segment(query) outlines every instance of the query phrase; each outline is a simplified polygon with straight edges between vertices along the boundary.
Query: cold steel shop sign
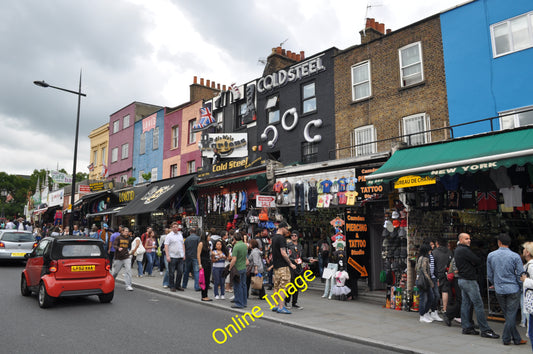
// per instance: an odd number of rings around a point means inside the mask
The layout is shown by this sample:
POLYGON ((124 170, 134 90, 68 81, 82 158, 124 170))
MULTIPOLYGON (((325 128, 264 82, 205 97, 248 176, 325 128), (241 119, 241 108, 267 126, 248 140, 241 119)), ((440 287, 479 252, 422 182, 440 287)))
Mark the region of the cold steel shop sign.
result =
POLYGON ((370 243, 368 237, 368 227, 365 216, 357 214, 354 210, 347 209, 345 228, 346 232, 346 254, 348 267, 347 268, 350 277, 354 276, 355 278, 364 277, 368 277, 368 269, 370 256, 370 243))

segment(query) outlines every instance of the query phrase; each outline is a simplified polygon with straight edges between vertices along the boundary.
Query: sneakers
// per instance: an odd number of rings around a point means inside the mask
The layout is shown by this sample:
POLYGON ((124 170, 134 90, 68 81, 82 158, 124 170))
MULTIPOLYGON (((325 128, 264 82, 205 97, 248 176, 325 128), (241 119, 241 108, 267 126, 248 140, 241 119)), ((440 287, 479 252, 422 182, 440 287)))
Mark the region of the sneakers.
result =
POLYGON ((498 339, 500 336, 493 331, 492 330, 488 330, 488 331, 481 332, 481 337, 487 338, 498 339))
POLYGON ((283 309, 279 309, 278 308, 277 313, 284 314, 289 314, 293 313, 290 311, 285 307, 281 308, 283 309))
POLYGON ((438 315, 437 311, 433 311, 429 313, 430 317, 435 321, 439 321, 440 322, 444 320, 438 315))
POLYGON ((473 328, 466 328, 468 329, 463 328, 462 330, 462 334, 467 335, 479 335, 479 331, 478 331, 473 328))
POLYGON ((461 318, 460 317, 456 317, 455 319, 454 317, 454 321, 455 321, 460 324, 461 324, 461 318))
POLYGON ((233 296, 229 299, 232 300, 236 299, 235 298, 235 296, 233 296))
POLYGON ((168 288, 170 286, 167 285, 163 285, 163 288, 168 288))
POLYGON ((295 309, 302 310, 303 308, 303 307, 296 304, 292 305, 292 308, 295 309))
POLYGON ((130 286, 128 286, 124 289, 128 291, 133 291, 134 289, 130 286))
POLYGON ((224 300, 225 298, 225 296, 224 295, 220 295, 220 299, 224 300))
POLYGON ((216 295, 215 298, 217 300, 221 299, 220 298, 219 295, 216 295))
POLYGON ((285 308, 289 309, 292 308, 291 304, 289 303, 285 303, 285 308))
POLYGON ((422 316, 421 315, 419 321, 425 323, 430 323, 434 321, 429 317, 428 318, 428 314, 427 313, 422 316))
POLYGON ((445 314, 443 319, 446 325, 450 327, 452 323, 451 322, 451 321, 447 315, 445 314))

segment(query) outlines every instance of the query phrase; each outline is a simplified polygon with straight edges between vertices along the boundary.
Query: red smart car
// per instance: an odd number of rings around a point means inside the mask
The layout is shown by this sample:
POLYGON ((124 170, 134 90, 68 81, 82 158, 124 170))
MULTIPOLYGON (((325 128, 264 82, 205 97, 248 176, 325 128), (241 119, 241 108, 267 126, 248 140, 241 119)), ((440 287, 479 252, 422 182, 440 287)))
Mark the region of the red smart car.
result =
POLYGON ((114 294, 115 281, 110 272, 110 263, 106 256, 102 240, 83 237, 68 236, 66 237, 47 237, 41 240, 37 246, 26 256, 27 260, 26 266, 21 276, 21 292, 23 296, 29 296, 33 292, 37 292, 39 307, 44 308, 51 306, 56 298, 63 297, 97 295, 102 303, 108 303, 112 301, 114 294))

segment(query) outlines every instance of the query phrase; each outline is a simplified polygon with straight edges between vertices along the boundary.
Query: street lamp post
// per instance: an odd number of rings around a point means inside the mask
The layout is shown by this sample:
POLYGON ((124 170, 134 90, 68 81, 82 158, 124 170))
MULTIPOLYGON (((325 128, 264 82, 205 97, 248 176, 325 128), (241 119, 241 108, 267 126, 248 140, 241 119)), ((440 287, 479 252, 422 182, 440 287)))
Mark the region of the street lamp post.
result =
POLYGON ((78 144, 79 126, 80 112, 81 96, 87 97, 85 96, 87 95, 81 92, 81 83, 82 75, 80 69, 79 87, 78 91, 74 91, 50 85, 44 81, 34 81, 33 83, 38 86, 46 88, 48 87, 78 95, 77 115, 76 124, 75 142, 74 149, 73 168, 71 190, 71 214, 69 220, 69 234, 72 235, 73 234, 74 214, 75 191, 76 185, 76 179, 77 153, 78 144))

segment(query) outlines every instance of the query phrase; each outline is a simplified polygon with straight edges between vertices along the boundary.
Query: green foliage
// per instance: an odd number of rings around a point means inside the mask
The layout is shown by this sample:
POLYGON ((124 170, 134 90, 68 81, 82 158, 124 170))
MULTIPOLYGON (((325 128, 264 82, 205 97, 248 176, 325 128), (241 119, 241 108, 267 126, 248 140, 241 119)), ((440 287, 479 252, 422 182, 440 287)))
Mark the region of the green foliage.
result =
POLYGON ((134 177, 129 177, 127 183, 127 184, 131 186, 132 185, 133 185, 136 180, 136 178, 134 177))
POLYGON ((146 181, 150 181, 151 179, 151 172, 147 172, 149 173, 145 173, 141 175, 144 180, 146 181))

